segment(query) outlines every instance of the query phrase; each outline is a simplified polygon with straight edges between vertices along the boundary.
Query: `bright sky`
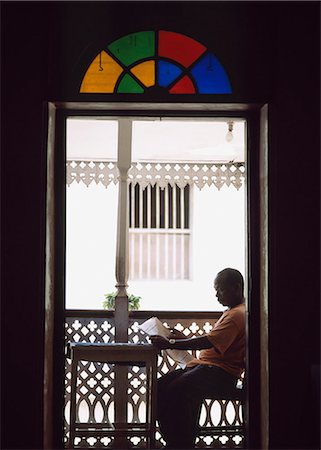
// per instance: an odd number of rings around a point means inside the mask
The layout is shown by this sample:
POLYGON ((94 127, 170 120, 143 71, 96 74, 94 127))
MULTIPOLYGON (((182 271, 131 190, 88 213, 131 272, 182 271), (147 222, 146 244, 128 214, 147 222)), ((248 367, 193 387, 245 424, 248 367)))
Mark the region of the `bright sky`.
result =
MULTIPOLYGON (((182 161, 227 162, 231 161, 240 162, 244 161, 244 135, 245 121, 238 119, 233 122, 233 140, 227 143, 226 136, 228 129, 227 121, 209 120, 158 119, 156 120, 137 120, 133 121, 132 142, 132 161, 182 161)), ((67 159, 102 160, 106 159, 117 160, 117 137, 118 129, 116 120, 108 119, 69 118, 67 122, 67 159)))

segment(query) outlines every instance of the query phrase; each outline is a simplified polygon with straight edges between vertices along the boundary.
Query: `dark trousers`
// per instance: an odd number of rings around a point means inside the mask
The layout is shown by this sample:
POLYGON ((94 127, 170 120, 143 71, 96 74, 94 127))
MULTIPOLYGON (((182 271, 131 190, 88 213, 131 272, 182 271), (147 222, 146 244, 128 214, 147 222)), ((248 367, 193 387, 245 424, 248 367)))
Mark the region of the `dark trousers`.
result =
POLYGON ((194 448, 202 400, 207 397, 212 398, 219 396, 235 387, 237 379, 225 371, 215 366, 199 365, 192 368, 180 369, 172 371, 161 377, 158 381, 158 420, 161 433, 166 443, 168 448, 177 449, 189 449, 194 448))

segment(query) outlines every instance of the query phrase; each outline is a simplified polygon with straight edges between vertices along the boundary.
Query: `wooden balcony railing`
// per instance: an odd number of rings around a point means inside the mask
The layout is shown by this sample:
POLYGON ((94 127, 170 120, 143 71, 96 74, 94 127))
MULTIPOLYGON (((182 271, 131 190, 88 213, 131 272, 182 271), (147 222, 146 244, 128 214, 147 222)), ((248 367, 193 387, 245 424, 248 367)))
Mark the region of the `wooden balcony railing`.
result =
MULTIPOLYGON (((96 423, 113 422, 114 418, 114 403, 113 403, 115 384, 113 369, 106 364, 81 361, 79 367, 79 375, 77 389, 77 419, 82 422, 96 423)), ((244 435, 239 432, 225 432, 230 427, 242 425, 242 409, 239 401, 206 400, 201 409, 200 424, 215 427, 215 431, 197 438, 196 444, 198 448, 244 448, 244 435)), ((188 337, 197 336, 208 333, 222 312, 185 312, 151 311, 133 311, 129 316, 128 341, 136 343, 141 342, 147 342, 148 338, 139 330, 138 325, 150 317, 156 316, 166 325, 177 328, 188 337)), ((114 315, 112 311, 96 311, 70 310, 66 312, 65 325, 65 342, 114 342, 115 331, 114 320, 114 315)), ((146 404, 144 382, 145 378, 144 367, 128 367, 128 420, 139 424, 143 420, 146 404)), ((103 436, 97 437, 76 438, 75 442, 78 448, 109 448, 112 444, 112 439, 103 436)), ((68 440, 69 430, 70 378, 70 361, 66 356, 65 365, 65 444, 68 440)), ((158 377, 176 368, 176 363, 168 357, 163 351, 158 363, 158 377)), ((138 448, 143 446, 142 438, 131 437, 131 445, 138 448)), ((160 446, 165 443, 158 432, 156 436, 160 446)))

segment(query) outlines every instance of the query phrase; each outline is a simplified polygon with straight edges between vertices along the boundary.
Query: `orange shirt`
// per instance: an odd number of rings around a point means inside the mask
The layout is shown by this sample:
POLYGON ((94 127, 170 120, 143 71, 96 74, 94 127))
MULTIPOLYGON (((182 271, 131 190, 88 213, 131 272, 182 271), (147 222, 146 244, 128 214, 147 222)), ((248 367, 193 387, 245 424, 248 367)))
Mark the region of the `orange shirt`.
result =
POLYGON ((202 364, 218 366, 234 376, 239 378, 245 367, 245 305, 242 303, 230 309, 226 310, 215 324, 213 330, 206 336, 213 345, 211 348, 201 350, 198 358, 195 358, 188 363, 186 367, 192 367, 198 364, 202 364))

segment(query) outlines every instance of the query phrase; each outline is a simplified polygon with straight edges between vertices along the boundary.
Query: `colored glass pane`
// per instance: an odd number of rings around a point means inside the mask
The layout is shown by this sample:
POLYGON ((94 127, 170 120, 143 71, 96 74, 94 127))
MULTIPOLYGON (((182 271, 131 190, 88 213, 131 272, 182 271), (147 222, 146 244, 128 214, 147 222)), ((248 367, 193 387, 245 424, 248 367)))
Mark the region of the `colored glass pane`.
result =
POLYGON ((155 53, 155 32, 146 31, 144 32, 140 32, 127 35, 111 43, 108 47, 109 50, 123 65, 128 66, 142 59, 153 57, 155 53))
POLYGON ((118 87, 117 92, 120 93, 142 93, 145 91, 144 90, 130 75, 126 74, 121 81, 118 87))
POLYGON ((169 92, 172 94, 188 94, 195 93, 195 89, 193 83, 189 77, 185 76, 180 80, 171 88, 169 92))
POLYGON ((222 65, 212 53, 207 52, 206 47, 193 39, 178 33, 161 30, 158 34, 158 54, 155 48, 155 31, 146 31, 129 34, 111 43, 108 47, 110 54, 103 51, 93 60, 84 77, 80 89, 80 93, 111 93, 116 92, 141 93, 145 92, 145 88, 152 88, 154 93, 167 89, 172 93, 227 94, 232 92, 229 79, 222 65), (124 76, 124 67, 128 67, 130 73, 124 76), (184 68, 187 76, 183 73, 184 68))
POLYGON ((131 69, 131 71, 146 87, 150 87, 154 85, 155 83, 155 61, 153 60, 149 60, 151 61, 146 61, 135 66, 131 69))
POLYGON ((231 88, 229 80, 224 69, 220 63, 217 59, 213 54, 207 54, 192 68, 191 72, 196 82, 198 89, 199 93, 208 93, 212 94, 227 93, 231 93, 231 88))
POLYGON ((193 39, 175 32, 163 31, 159 31, 158 54, 161 57, 165 57, 171 59, 180 63, 185 67, 189 66, 206 51, 206 47, 199 43, 193 39))
POLYGON ((103 50, 93 61, 87 70, 81 85, 80 92, 89 93, 113 93, 116 82, 119 76, 123 70, 121 66, 105 52, 103 50))
POLYGON ((160 86, 165 87, 166 87, 176 79, 182 72, 182 70, 176 65, 172 63, 165 61, 159 60, 158 63, 158 82, 160 86))

